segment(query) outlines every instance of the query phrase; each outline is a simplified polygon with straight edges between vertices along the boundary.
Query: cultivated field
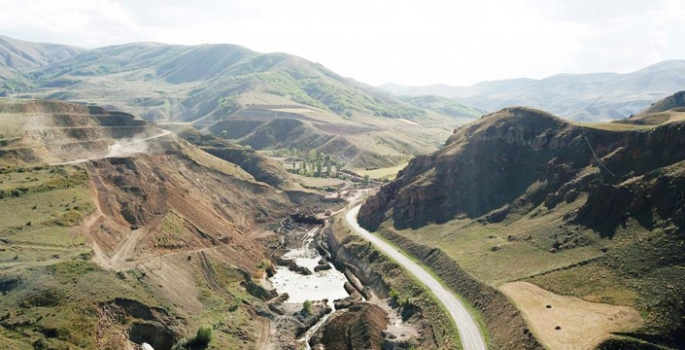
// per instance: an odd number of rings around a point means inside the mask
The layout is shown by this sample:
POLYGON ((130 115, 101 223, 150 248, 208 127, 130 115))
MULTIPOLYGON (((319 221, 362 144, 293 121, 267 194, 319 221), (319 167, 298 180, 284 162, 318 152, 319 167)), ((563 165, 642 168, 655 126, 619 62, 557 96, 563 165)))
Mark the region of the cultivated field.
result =
POLYGON ((640 315, 634 308, 589 302, 575 297, 564 296, 552 293, 527 282, 515 282, 502 285, 499 289, 512 300, 523 313, 524 317, 538 340, 549 349, 562 350, 591 350, 614 333, 634 331, 642 325, 642 320, 640 315))

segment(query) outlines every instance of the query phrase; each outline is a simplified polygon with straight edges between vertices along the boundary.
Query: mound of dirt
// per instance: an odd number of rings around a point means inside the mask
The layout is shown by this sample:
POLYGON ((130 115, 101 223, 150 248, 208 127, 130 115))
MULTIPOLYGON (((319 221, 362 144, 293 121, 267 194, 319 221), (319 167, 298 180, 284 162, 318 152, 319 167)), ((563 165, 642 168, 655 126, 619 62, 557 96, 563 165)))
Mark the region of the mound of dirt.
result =
POLYGON ((383 349, 384 339, 383 331, 387 328, 387 313, 379 306, 363 303, 351 306, 347 311, 336 316, 330 320, 314 335, 310 341, 310 346, 314 347, 319 344, 323 345, 325 349, 332 350, 362 349, 377 350, 383 349))
POLYGON ((102 304, 97 311, 99 316, 97 328, 98 348, 127 348, 132 343, 139 345, 145 343, 152 344, 156 350, 170 350, 181 337, 179 320, 172 317, 164 310, 160 308, 151 308, 135 300, 116 299, 110 302, 102 304))

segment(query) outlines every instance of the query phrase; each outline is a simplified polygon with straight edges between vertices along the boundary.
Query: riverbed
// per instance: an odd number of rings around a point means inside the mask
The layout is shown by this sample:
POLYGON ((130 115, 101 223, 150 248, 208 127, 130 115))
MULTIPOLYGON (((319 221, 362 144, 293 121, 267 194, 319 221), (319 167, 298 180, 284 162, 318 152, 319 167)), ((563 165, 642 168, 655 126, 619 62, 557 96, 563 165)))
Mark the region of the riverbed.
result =
POLYGON ((287 302, 292 303, 302 303, 307 300, 314 301, 327 300, 329 305, 333 308, 333 300, 349 297, 343 286, 347 280, 344 274, 336 269, 330 262, 327 262, 331 269, 314 272, 322 257, 315 249, 311 247, 315 235, 320 228, 316 228, 309 231, 304 235, 301 248, 288 250, 283 256, 284 259, 294 259, 297 265, 307 268, 314 273, 310 275, 304 275, 297 272, 291 271, 287 267, 281 266, 276 266, 276 274, 272 277, 269 280, 279 294, 287 293, 289 296, 287 302))

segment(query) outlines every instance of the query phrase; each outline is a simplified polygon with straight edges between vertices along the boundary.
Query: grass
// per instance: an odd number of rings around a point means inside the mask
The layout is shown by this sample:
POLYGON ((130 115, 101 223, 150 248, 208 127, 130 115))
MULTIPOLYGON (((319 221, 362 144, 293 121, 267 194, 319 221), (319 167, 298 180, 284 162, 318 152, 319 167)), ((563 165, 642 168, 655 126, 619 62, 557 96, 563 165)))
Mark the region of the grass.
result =
POLYGON ((185 220, 172 212, 168 212, 162 220, 161 231, 161 235, 157 237, 156 245, 163 248, 174 249, 182 248, 186 246, 186 242, 183 238, 185 233, 184 226, 185 228, 185 220))
POLYGON ((319 178, 311 177, 296 175, 292 174, 291 177, 296 181, 306 188, 326 189, 328 187, 336 187, 347 183, 343 180, 332 178, 319 178))
POLYGON ((572 122, 573 125, 583 127, 607 131, 631 131, 644 130, 651 129, 655 127, 654 125, 643 125, 620 123, 598 123, 576 122, 572 122))
POLYGON ((70 227, 78 224, 94 207, 91 199, 85 171, 77 167, 57 168, 38 167, 5 169, 0 175, 0 192, 10 196, 2 196, 0 210, 0 237, 7 245, 0 244, 0 269, 19 266, 45 265, 50 261, 57 262, 64 258, 72 257, 87 251, 85 237, 72 234, 70 227))
POLYGON ((141 301, 149 305, 159 304, 146 290, 137 279, 130 278, 122 279, 113 272, 103 271, 93 263, 82 259, 63 261, 46 267, 30 269, 23 274, 25 282, 18 288, 11 290, 0 301, 0 308, 9 311, 10 317, 5 321, 6 337, 17 343, 23 343, 27 336, 32 339, 40 339, 45 343, 58 348, 74 347, 85 348, 95 348, 98 305, 120 296, 141 301))
MULTIPOLYGON (((198 274, 197 283, 201 302, 203 306, 202 312, 188 318, 188 329, 194 329, 205 326, 214 329, 213 336, 209 349, 238 349, 254 347, 256 329, 262 327, 259 321, 255 319, 244 303, 259 303, 259 299, 247 293, 241 284, 245 277, 241 271, 234 267, 209 260, 219 282, 224 288, 223 292, 231 296, 232 300, 227 300, 224 296, 208 287, 205 280, 198 274)), ((191 333, 187 337, 191 339, 191 333)))
MULTIPOLYGON (((570 250, 563 250, 553 254, 548 251, 553 242, 546 236, 548 232, 556 230, 566 209, 534 217, 526 216, 512 223, 492 224, 482 225, 466 219, 450 221, 444 224, 430 224, 419 229, 394 230, 391 222, 385 223, 381 230, 389 230, 422 244, 439 248, 460 264, 466 271, 478 279, 494 287, 506 282, 525 278, 585 261, 601 256, 599 249, 593 246, 581 247, 570 250), (499 249, 492 251, 496 245, 499 249), (511 235, 512 241, 508 240, 511 235)), ((567 206, 572 211, 581 201, 579 200, 567 206)))
POLYGON ((85 170, 78 167, 36 167, 32 168, 6 168, 0 174, 0 190, 11 195, 0 199, 0 268, 3 272, 3 279, 19 278, 22 282, 6 290, 0 301, 0 309, 7 312, 0 335, 0 343, 5 348, 21 349, 35 346, 47 348, 96 348, 98 313, 99 306, 116 298, 125 298, 139 301, 152 306, 160 305, 137 275, 102 270, 90 260, 91 249, 87 247, 85 237, 71 231, 94 207, 85 170))
POLYGON ((562 270, 549 274, 532 277, 528 281, 561 295, 573 295, 589 301, 605 303, 615 305, 624 305, 635 306, 639 296, 638 293, 631 289, 626 285, 626 281, 618 276, 604 265, 596 263, 592 263, 587 265, 577 267, 573 269, 562 270))
POLYGON ((369 169, 371 170, 353 168, 349 169, 356 173, 362 176, 368 175, 372 179, 385 179, 392 180, 396 177, 397 173, 408 165, 408 162, 404 162, 397 165, 390 167, 374 169, 369 169))

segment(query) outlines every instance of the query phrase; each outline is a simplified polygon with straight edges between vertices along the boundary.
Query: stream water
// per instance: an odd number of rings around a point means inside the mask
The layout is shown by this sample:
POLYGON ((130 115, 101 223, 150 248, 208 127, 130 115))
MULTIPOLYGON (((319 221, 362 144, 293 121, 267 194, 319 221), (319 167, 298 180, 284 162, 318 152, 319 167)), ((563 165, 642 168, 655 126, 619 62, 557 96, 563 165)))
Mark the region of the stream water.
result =
MULTIPOLYGON (((303 235, 301 248, 288 250, 282 257, 286 259, 294 259, 299 266, 305 266, 314 273, 307 276, 291 271, 286 267, 280 266, 276 267, 276 274, 269 280, 279 293, 289 293, 288 303, 302 303, 307 300, 314 301, 327 300, 328 304, 332 309, 334 300, 349 297, 343 286, 347 280, 344 274, 333 267, 329 261, 331 269, 315 272, 313 271, 322 257, 311 244, 320 228, 314 228, 303 235)), ((311 329, 309 329, 300 341, 305 342, 306 349, 309 349, 308 341, 318 328, 322 326, 331 314, 323 316, 311 329)))

